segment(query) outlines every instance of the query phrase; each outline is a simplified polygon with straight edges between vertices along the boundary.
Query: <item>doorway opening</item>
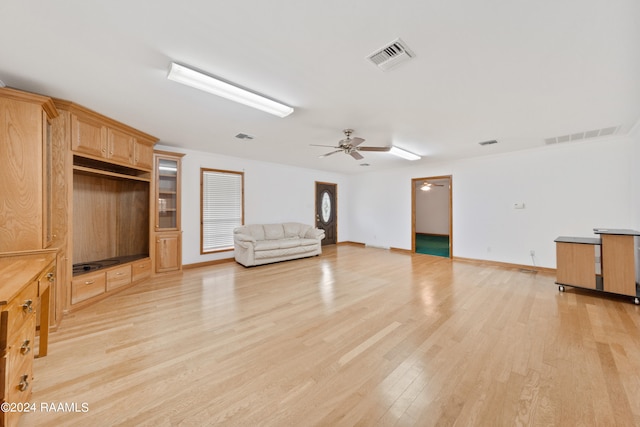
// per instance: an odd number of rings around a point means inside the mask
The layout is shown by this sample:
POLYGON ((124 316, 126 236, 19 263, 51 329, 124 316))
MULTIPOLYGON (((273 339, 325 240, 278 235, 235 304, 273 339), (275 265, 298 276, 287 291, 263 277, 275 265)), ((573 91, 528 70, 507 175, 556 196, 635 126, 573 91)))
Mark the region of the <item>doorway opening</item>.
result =
POLYGON ((443 257, 452 258, 453 254, 452 235, 452 175, 417 178, 412 178, 412 252, 443 257))

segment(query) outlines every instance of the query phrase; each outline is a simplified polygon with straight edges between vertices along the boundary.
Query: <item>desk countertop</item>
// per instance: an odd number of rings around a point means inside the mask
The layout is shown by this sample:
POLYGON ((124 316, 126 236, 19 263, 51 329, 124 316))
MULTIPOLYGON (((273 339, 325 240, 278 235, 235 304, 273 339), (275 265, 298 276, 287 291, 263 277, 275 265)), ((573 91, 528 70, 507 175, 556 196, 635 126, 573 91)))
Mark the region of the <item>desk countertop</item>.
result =
POLYGON ((594 233, 597 234, 623 235, 638 236, 640 236, 640 231, 633 230, 629 229, 616 229, 598 228, 594 228, 594 233))
POLYGON ((554 240, 554 242, 561 243, 570 243, 581 244, 598 245, 602 244, 600 238, 578 237, 560 236, 554 240))

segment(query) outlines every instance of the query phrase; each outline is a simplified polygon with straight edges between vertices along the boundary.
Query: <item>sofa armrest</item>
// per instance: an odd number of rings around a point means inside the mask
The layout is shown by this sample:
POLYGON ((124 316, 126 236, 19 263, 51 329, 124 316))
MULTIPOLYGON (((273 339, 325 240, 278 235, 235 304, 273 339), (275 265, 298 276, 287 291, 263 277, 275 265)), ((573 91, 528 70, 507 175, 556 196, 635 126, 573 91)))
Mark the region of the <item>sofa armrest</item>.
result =
POLYGON ((239 234, 234 234, 234 242, 239 243, 255 243, 256 239, 250 235, 238 233, 239 234))
POLYGON ((315 228, 311 228, 306 232, 304 237, 306 238, 315 239, 321 240, 325 238, 325 231, 321 229, 315 228))

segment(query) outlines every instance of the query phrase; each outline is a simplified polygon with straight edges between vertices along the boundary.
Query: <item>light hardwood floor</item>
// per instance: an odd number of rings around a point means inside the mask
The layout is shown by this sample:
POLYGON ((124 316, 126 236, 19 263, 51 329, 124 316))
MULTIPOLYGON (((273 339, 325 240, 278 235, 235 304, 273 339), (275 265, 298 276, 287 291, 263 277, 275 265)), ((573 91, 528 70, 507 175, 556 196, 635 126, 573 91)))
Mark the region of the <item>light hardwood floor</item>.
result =
POLYGON ((575 290, 559 293, 552 276, 433 257, 351 246, 326 247, 322 256, 247 269, 234 263, 185 271, 179 275, 168 275, 137 286, 65 318, 58 331, 50 335, 49 356, 36 360, 32 402, 87 403, 88 413, 27 413, 21 419, 21 426, 174 426, 228 425, 233 426, 509 426, 640 425, 640 308, 628 301, 575 290))

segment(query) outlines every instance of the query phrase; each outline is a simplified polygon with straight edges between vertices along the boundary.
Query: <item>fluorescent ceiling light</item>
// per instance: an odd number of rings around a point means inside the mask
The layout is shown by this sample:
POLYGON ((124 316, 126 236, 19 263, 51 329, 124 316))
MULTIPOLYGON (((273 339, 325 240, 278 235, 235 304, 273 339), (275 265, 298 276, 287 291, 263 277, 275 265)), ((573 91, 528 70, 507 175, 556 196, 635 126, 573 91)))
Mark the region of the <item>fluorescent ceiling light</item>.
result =
POLYGON ((422 158, 420 156, 402 149, 395 146, 392 146, 389 152, 390 153, 399 157, 409 160, 418 160, 422 158))
POLYGON ((286 117, 295 110, 291 107, 280 103, 228 83, 190 68, 172 62, 169 70, 168 79, 184 84, 203 91, 255 108, 280 117, 286 117))

